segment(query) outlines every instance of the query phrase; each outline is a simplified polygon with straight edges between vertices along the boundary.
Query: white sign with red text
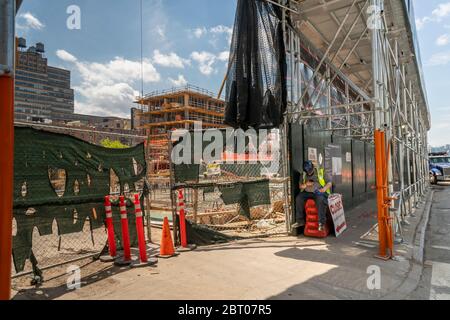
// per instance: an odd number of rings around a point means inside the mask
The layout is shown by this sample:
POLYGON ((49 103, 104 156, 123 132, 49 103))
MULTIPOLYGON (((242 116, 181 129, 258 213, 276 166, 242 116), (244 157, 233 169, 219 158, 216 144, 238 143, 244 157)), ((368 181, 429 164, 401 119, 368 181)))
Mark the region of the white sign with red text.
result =
POLYGON ((347 224, 346 222, 344 209, 342 199, 342 195, 338 194, 332 194, 328 199, 329 207, 333 221, 335 230, 336 237, 339 237, 347 228, 347 224))

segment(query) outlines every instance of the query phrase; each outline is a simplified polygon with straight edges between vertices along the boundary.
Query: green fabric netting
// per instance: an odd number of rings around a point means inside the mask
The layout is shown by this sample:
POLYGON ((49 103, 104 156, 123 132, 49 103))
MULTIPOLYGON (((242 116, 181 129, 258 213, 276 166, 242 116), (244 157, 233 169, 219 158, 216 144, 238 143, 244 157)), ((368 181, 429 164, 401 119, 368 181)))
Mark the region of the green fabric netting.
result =
MULTIPOLYGON (((108 149, 90 144, 71 136, 41 131, 30 128, 15 127, 14 190, 14 208, 13 212, 17 228, 16 234, 13 238, 13 258, 16 272, 23 271, 26 260, 33 256, 32 247, 33 229, 37 228, 41 236, 52 235, 53 220, 57 223, 59 235, 81 232, 86 222, 89 221, 91 230, 104 227, 105 213, 103 204, 105 196, 110 193, 110 173, 112 169, 117 176, 122 190, 127 183, 131 192, 136 190, 135 184, 143 179, 146 173, 145 153, 143 144, 127 149, 108 149), (59 181, 59 185, 53 186, 50 178, 50 174, 57 171, 65 173, 59 181)), ((133 212, 134 205, 129 200, 127 204, 128 209, 131 241, 132 245, 136 244, 135 218, 133 212)), ((117 204, 113 204, 113 215, 118 247, 121 248, 120 219, 120 212, 117 204)), ((140 203, 143 208, 143 195, 140 203)))
POLYGON ((219 185, 219 190, 221 193, 221 197, 225 205, 239 204, 239 213, 250 219, 250 208, 252 207, 271 204, 269 182, 269 180, 262 180, 260 181, 225 184, 219 185))

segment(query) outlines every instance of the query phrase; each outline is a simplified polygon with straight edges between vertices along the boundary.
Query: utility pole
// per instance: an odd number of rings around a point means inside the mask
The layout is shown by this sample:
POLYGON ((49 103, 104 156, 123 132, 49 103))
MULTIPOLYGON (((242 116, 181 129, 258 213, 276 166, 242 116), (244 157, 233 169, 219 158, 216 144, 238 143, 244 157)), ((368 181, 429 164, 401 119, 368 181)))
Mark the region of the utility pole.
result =
POLYGON ((2 0, 0 3, 0 105, 0 146, 2 146, 2 155, 0 158, 0 194, 2 197, 0 201, 0 300, 10 300, 11 294, 12 221, 13 195, 13 169, 14 147, 14 80, 15 58, 16 47, 15 40, 15 28, 16 0, 2 0))

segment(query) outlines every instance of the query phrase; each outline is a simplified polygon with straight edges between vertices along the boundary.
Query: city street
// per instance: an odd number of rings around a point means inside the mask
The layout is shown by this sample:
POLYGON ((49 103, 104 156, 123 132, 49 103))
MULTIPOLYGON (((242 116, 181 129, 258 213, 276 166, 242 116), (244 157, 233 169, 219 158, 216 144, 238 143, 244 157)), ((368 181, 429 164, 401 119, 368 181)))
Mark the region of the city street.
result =
MULTIPOLYGON (((32 300, 51 299, 74 300, 147 299, 180 300, 188 298, 194 300, 223 299, 240 300, 255 299, 268 300, 367 299, 373 300, 388 299, 398 300, 408 298, 417 287, 420 279, 422 268, 413 258, 413 253, 423 249, 420 245, 416 245, 417 232, 428 215, 428 206, 422 203, 413 216, 408 219, 410 225, 404 228, 404 244, 397 246, 397 258, 389 261, 382 261, 374 257, 378 250, 375 233, 367 237, 368 232, 377 221, 374 200, 365 203, 346 213, 349 228, 340 238, 332 236, 325 239, 285 236, 243 240, 197 248, 195 251, 184 253, 173 259, 159 259, 158 267, 139 269, 119 268, 107 263, 87 261, 80 262, 82 279, 80 290, 68 290, 65 276, 54 277, 48 274, 46 283, 37 288, 31 286, 14 293, 14 300, 32 300), (381 272, 381 287, 373 289, 368 287, 367 282, 370 275, 367 270, 372 267, 379 267, 381 272)), ((152 254, 159 248, 153 244, 148 254, 152 254)), ((427 204, 431 203, 431 196, 427 196, 427 204)), ((423 300, 429 297, 416 297, 423 300)))
POLYGON ((450 299, 450 183, 446 183, 434 187, 435 192, 431 209, 429 225, 427 229, 424 262, 424 267, 419 286, 410 298, 415 299, 447 300, 450 299))

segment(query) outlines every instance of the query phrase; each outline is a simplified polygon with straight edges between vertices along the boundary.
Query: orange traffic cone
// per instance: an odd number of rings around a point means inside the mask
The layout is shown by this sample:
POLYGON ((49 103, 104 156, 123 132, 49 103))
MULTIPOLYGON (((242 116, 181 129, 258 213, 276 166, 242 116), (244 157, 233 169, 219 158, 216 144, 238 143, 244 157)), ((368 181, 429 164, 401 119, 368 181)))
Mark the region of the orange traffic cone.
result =
POLYGON ((175 251, 169 225, 169 221, 167 217, 164 218, 163 226, 161 243, 160 248, 160 253, 158 257, 163 258, 169 258, 174 256, 178 254, 175 251))

